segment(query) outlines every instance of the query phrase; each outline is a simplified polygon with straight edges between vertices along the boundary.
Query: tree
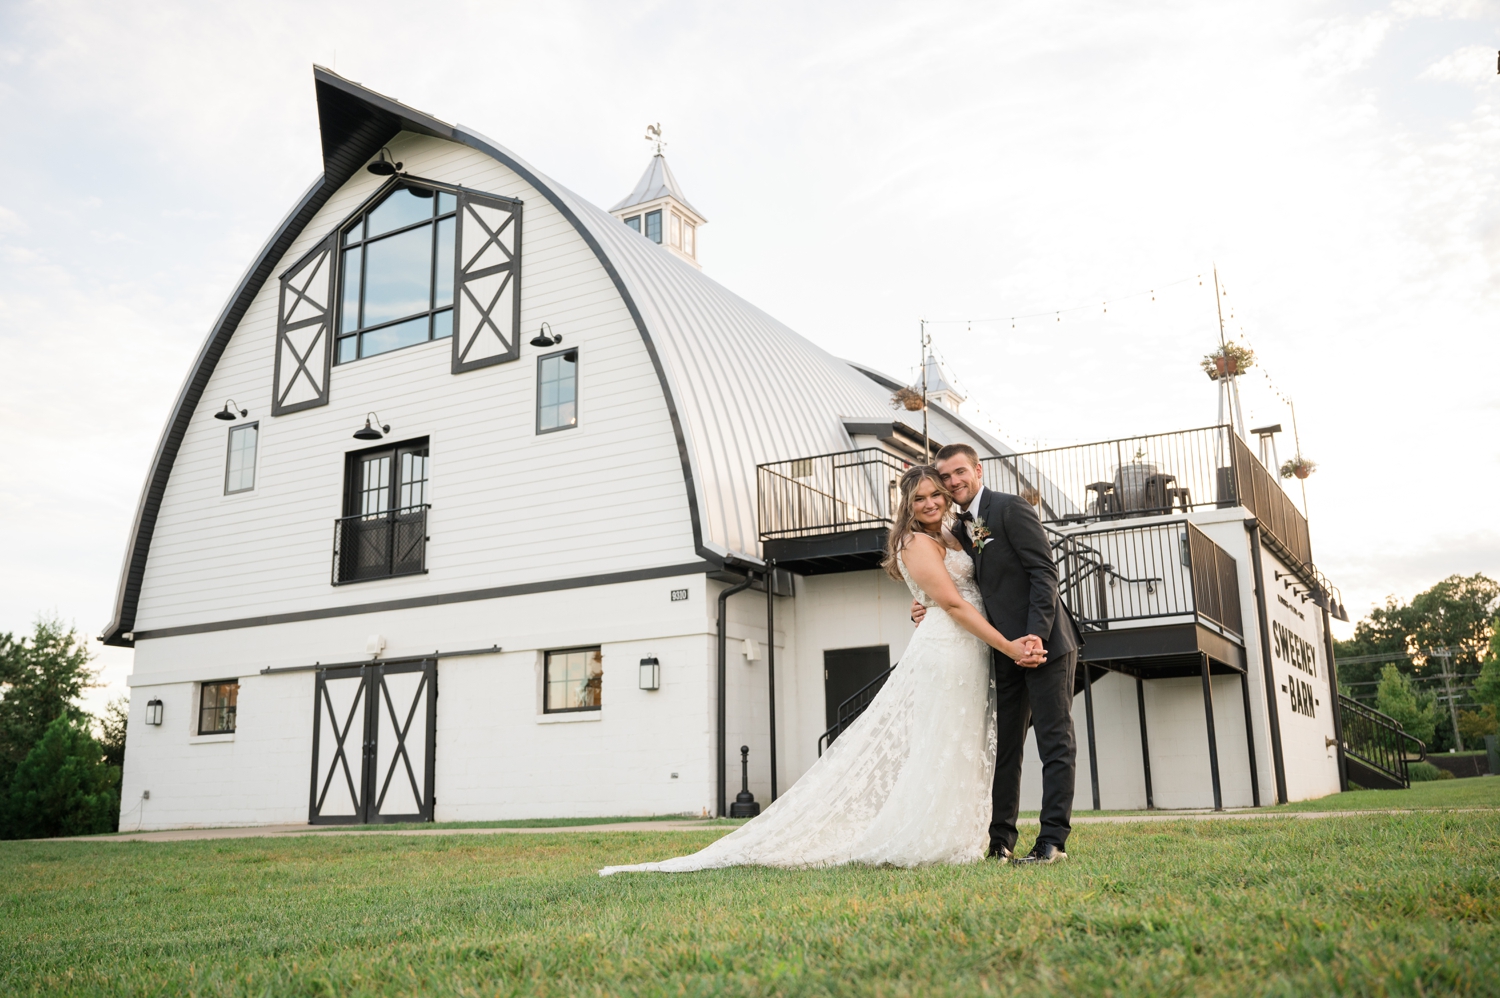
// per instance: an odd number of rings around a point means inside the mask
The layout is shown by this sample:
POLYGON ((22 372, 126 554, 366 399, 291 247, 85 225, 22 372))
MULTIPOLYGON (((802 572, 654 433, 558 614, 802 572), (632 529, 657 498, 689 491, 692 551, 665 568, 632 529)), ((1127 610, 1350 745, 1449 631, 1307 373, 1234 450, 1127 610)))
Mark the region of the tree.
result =
POLYGON ((106 763, 99 745, 89 734, 84 725, 67 713, 50 722, 43 736, 15 770, 0 819, 0 837, 25 838, 89 834, 113 831, 118 819, 120 770, 106 763))
POLYGON ((0 634, 0 800, 4 798, 13 774, 55 719, 64 715, 82 723, 86 716, 76 702, 84 690, 94 685, 94 672, 87 666, 92 657, 82 636, 56 618, 39 617, 32 637, 17 640, 9 633, 0 634))
POLYGON ((1410 678, 1400 671, 1394 663, 1386 663, 1377 691, 1377 709, 1399 722, 1405 732, 1430 745, 1433 737, 1435 725, 1435 704, 1431 695, 1419 697, 1414 690, 1410 678))
POLYGON ((122 769, 125 755, 129 704, 129 697, 122 695, 110 701, 106 706, 103 713, 98 719, 99 735, 97 739, 108 763, 122 769))
POLYGON ((1476 702, 1500 709, 1500 618, 1497 618, 1493 626, 1496 632, 1491 639, 1489 648, 1476 681, 1473 696, 1476 702))
POLYGON ((1466 745, 1470 747, 1481 746, 1485 737, 1500 732, 1500 723, 1497 719, 1496 707, 1492 704, 1485 704, 1480 711, 1459 710, 1458 715, 1458 724, 1466 745))

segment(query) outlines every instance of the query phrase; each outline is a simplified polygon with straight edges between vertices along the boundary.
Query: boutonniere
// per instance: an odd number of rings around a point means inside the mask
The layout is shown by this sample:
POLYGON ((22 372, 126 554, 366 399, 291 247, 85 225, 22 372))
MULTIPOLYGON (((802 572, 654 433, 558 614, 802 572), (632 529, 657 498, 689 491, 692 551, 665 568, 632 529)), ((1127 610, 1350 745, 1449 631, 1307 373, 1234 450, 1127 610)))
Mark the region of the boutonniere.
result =
POLYGON ((976 551, 982 551, 987 544, 992 540, 992 533, 983 522, 975 519, 968 524, 970 537, 976 551))

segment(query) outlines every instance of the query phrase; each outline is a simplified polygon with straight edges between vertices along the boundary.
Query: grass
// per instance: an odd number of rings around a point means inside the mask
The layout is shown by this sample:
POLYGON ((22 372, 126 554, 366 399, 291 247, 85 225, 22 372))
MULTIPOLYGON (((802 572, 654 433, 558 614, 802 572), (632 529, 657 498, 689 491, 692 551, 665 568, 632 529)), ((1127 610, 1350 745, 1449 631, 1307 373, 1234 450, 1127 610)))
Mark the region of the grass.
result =
POLYGON ((745 868, 676 876, 595 876, 601 865, 662 858, 707 844, 722 831, 406 837, 374 835, 154 843, 0 843, 0 993, 132 995, 1015 995, 1494 995, 1500 975, 1500 812, 1428 812, 1338 818, 1079 826, 1066 865, 1032 870, 988 864, 909 871, 853 868, 805 872, 745 868))

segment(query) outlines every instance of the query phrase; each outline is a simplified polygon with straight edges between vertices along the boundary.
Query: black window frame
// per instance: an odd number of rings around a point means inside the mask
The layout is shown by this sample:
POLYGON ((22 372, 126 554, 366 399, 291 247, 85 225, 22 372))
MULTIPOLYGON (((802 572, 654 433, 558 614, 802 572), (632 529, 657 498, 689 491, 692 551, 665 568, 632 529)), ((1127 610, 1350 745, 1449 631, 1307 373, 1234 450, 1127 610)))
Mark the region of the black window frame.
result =
POLYGON ((224 477, 224 495, 235 495, 253 491, 258 481, 258 472, 259 420, 238 424, 230 426, 226 435, 226 457, 224 477), (245 487, 236 489, 229 488, 230 464, 234 451, 234 441, 236 433, 254 429, 256 438, 253 450, 254 460, 254 467, 251 474, 251 484, 245 487))
POLYGON ((237 731, 237 702, 240 683, 238 678, 207 681, 199 683, 197 736, 233 734, 237 731), (209 689, 225 686, 234 686, 234 703, 227 706, 204 707, 204 697, 209 689), (218 728, 211 730, 205 730, 203 724, 206 711, 220 712, 220 717, 226 716, 223 712, 227 712, 228 728, 218 728))
MULTIPOLYGON (((360 501, 363 491, 358 473, 364 459, 385 452, 390 452, 392 456, 392 472, 390 484, 391 500, 386 511, 408 508, 395 504, 400 495, 399 465, 401 453, 419 450, 426 452, 422 455, 430 462, 431 454, 430 439, 425 436, 395 442, 383 442, 378 445, 345 453, 343 512, 344 517, 364 515, 360 501)), ((431 480, 429 464, 428 476, 424 478, 423 503, 410 505, 431 505, 426 500, 426 493, 431 480)))
POLYGON ((657 244, 662 244, 664 235, 663 228, 663 213, 660 209, 645 213, 643 220, 643 234, 657 244), (656 226, 654 236, 651 230, 653 219, 656 226))
POLYGON ((602 710, 602 645, 589 645, 544 650, 543 659, 543 714, 577 713, 602 710), (596 695, 598 702, 592 705, 573 707, 552 707, 550 701, 552 659, 554 655, 572 654, 582 652, 592 652, 599 660, 599 683, 596 695))
POLYGON ((566 430, 577 429, 580 423, 579 398, 579 371, 580 365, 579 350, 575 348, 568 348, 537 356, 537 365, 535 412, 536 434, 541 435, 566 430), (573 355, 574 421, 569 424, 563 424, 551 427, 542 427, 542 370, 543 362, 554 357, 569 355, 573 355))
POLYGON ((624 223, 638 233, 643 232, 642 223, 642 216, 639 214, 623 219, 624 223))
POLYGON ((453 337, 460 278, 457 256, 458 231, 460 224, 459 191, 439 185, 403 180, 394 184, 383 196, 378 195, 338 227, 335 243, 332 342, 330 348, 332 366, 339 366, 453 337), (422 227, 430 225, 432 232, 430 251, 429 297, 427 310, 366 327, 362 325, 365 293, 367 288, 368 247, 372 244, 422 227), (353 242, 348 240, 348 234, 356 229, 364 230, 367 217, 397 195, 413 189, 432 191, 433 213, 428 218, 384 232, 373 238, 363 234, 353 242), (426 316, 428 339, 372 354, 364 354, 363 349, 365 335, 426 316), (446 304, 436 303, 440 251, 437 241, 440 222, 451 219, 454 251, 453 299, 446 304), (360 248, 360 290, 355 328, 351 331, 344 330, 345 294, 345 258, 356 245, 360 248), (438 317, 443 312, 449 313, 449 332, 443 336, 434 336, 438 317), (342 344, 351 339, 355 340, 355 357, 341 360, 342 344), (455 201, 451 211, 437 212, 443 194, 455 201))

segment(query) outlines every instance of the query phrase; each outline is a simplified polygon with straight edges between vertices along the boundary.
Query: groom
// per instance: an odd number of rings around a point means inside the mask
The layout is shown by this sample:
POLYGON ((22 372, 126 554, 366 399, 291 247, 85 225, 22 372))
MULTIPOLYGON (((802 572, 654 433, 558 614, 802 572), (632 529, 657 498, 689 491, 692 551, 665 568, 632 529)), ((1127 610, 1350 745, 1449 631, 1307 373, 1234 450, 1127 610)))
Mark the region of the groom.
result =
MULTIPOLYGON (((985 490, 977 451, 965 444, 951 444, 938 450, 934 463, 944 484, 952 493, 957 509, 956 537, 975 563, 977 580, 989 621, 1000 633, 1029 647, 1030 655, 1018 661, 992 653, 997 692, 998 738, 989 856, 1018 863, 1046 864, 1067 858, 1064 849, 1069 832, 1075 780, 1076 750, 1071 713, 1080 636, 1058 594, 1058 576, 1046 536, 1033 506, 1019 496, 985 490), (1041 828, 1031 853, 1012 860, 1018 833, 1016 825, 1024 744, 1028 724, 1034 728, 1043 770, 1041 828)), ((926 610, 914 602, 912 620, 919 623, 926 610)))

